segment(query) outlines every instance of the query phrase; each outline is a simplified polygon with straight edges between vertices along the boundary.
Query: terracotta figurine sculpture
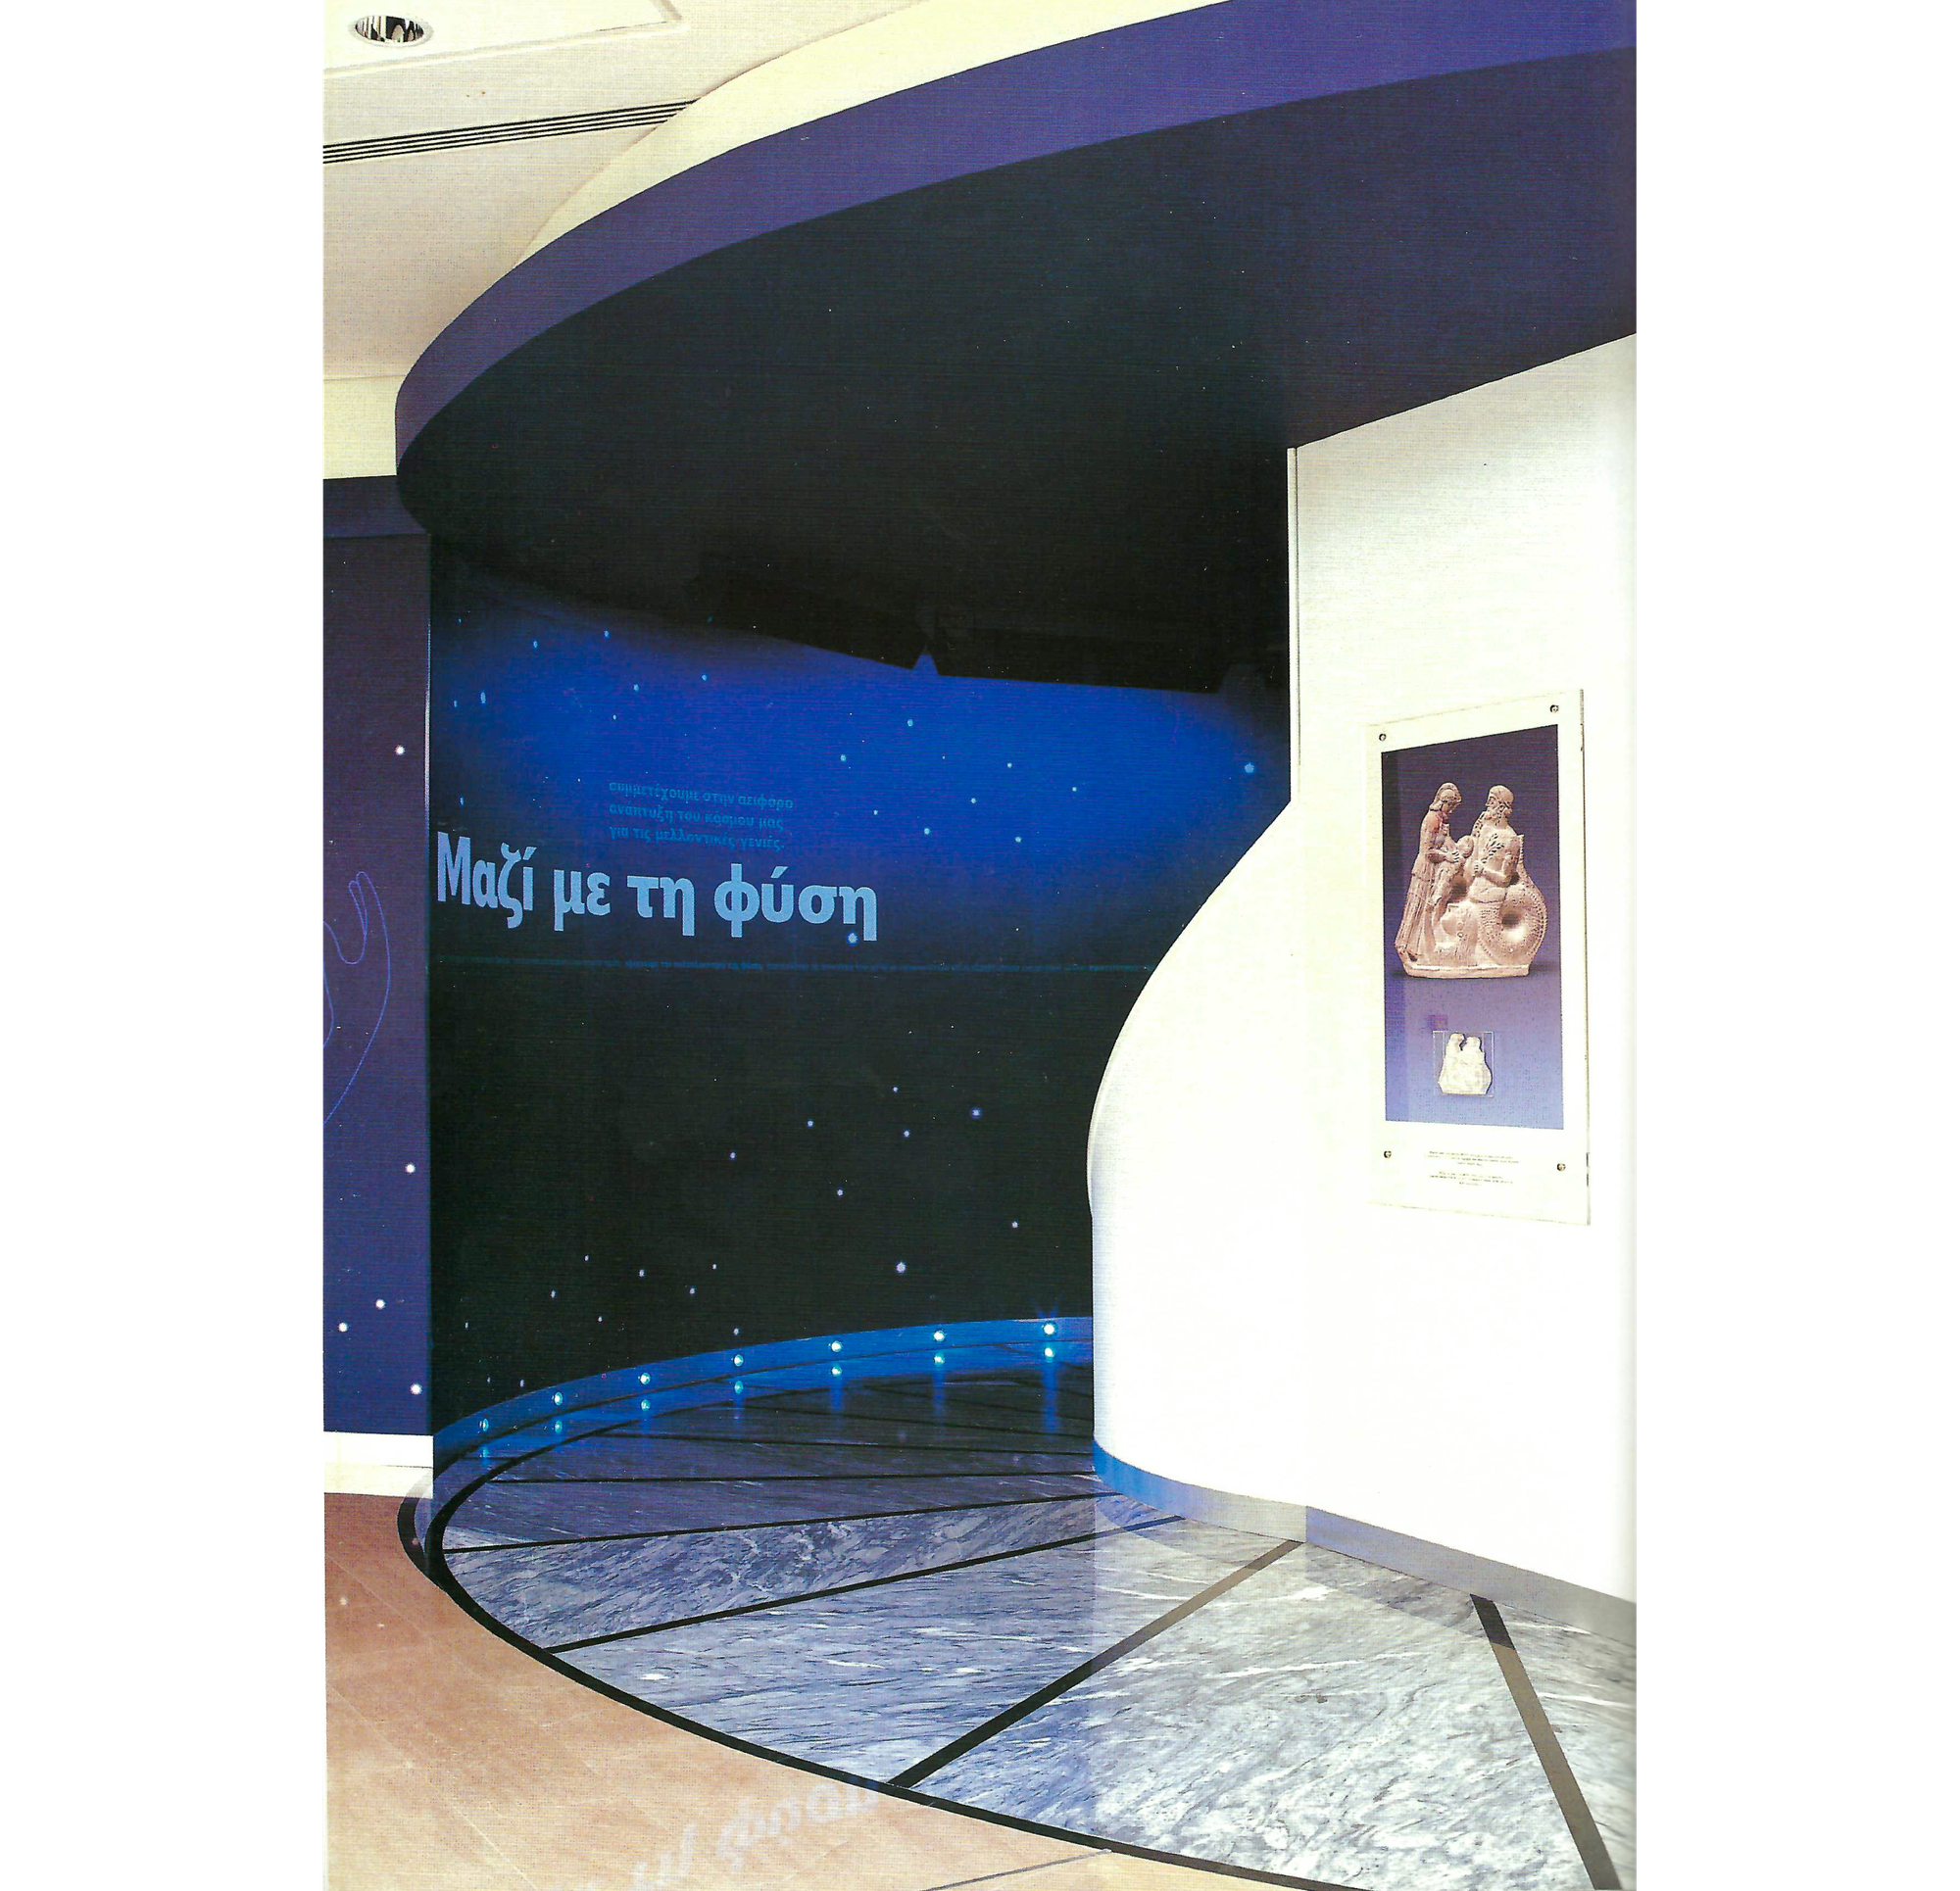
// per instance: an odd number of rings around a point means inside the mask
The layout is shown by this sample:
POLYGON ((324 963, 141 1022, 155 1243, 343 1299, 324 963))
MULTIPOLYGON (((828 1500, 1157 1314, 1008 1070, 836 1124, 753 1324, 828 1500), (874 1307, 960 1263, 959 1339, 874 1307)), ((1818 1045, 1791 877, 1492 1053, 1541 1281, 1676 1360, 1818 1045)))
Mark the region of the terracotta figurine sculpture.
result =
POLYGON ((1434 915, 1430 907, 1439 873, 1456 870, 1455 845, 1447 825, 1462 797, 1453 783, 1442 784, 1420 825, 1416 859, 1409 886, 1403 915, 1394 943, 1405 965, 1424 956, 1433 946, 1434 915))
POLYGON ((1396 947, 1408 976, 1434 978, 1485 978, 1526 975, 1544 941, 1546 925, 1545 902, 1523 864, 1523 837, 1509 825, 1515 798, 1507 787, 1494 785, 1470 833, 1459 842, 1448 833, 1448 817, 1460 799, 1453 785, 1444 784, 1426 814, 1418 836, 1417 861, 1396 947))

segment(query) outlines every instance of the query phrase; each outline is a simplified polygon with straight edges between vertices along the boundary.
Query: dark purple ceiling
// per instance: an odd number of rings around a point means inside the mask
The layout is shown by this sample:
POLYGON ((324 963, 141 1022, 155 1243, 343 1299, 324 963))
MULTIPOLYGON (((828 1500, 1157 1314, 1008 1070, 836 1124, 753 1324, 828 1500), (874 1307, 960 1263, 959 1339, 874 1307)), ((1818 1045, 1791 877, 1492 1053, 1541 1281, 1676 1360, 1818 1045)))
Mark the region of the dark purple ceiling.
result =
POLYGON ((1211 686, 1233 660, 1273 660, 1284 635, 1284 450, 1614 339, 1633 327, 1630 34, 1621 9, 1232 1, 922 86, 701 166, 571 232, 506 278, 437 341, 403 390, 402 496, 420 520, 491 566, 569 594, 772 630, 903 663, 929 649, 942 668, 1211 686))

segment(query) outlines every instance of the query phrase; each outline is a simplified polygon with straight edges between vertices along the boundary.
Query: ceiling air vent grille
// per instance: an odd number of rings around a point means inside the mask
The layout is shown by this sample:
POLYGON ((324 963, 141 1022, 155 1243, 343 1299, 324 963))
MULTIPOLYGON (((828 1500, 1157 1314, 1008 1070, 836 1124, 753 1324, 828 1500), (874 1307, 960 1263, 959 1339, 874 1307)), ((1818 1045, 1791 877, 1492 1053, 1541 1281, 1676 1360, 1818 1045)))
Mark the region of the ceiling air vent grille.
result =
POLYGON ((328 144, 323 149, 324 163, 331 164, 412 155, 418 153, 660 124, 686 109, 692 100, 620 108, 609 111, 430 131, 328 144))

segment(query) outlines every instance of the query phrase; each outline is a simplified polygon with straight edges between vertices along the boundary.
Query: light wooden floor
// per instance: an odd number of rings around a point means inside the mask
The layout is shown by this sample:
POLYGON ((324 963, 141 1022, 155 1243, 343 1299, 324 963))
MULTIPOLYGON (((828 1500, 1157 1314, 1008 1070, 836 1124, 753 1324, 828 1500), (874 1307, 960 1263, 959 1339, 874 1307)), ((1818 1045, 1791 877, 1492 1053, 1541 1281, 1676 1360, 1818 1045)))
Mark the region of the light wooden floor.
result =
POLYGON ((535 1663, 471 1621, 409 1563, 396 1534, 396 1499, 333 1494, 325 1497, 329 1891, 928 1891, 999 1881, 1003 1891, 1193 1891, 1231 1882, 1212 1873, 1105 1853, 835 1784, 670 1727, 591 1692, 535 1663))

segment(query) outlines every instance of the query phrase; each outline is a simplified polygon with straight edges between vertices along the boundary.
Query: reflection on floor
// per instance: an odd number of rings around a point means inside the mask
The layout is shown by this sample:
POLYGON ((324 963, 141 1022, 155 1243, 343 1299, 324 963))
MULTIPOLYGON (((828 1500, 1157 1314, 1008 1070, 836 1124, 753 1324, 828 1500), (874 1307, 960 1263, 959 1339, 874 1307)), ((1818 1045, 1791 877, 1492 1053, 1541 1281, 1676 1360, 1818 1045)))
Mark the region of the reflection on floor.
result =
POLYGON ((716 1403, 640 1415, 628 1399, 499 1438, 447 1476, 424 1515, 429 1573, 510 1638, 622 1699, 644 1703, 755 1749, 1077 1842, 1120 1846, 1292 1883, 1388 1891, 1584 1891, 1590 1884, 1632 1884, 1632 1650, 1592 1634, 1491 1610, 1467 1595, 1334 1553, 1175 1518, 1108 1490, 1089 1466, 1090 1379, 1086 1365, 1001 1363, 821 1390, 720 1392, 716 1403), (1509 1683, 1492 1644, 1507 1630, 1523 1666, 1509 1683))

